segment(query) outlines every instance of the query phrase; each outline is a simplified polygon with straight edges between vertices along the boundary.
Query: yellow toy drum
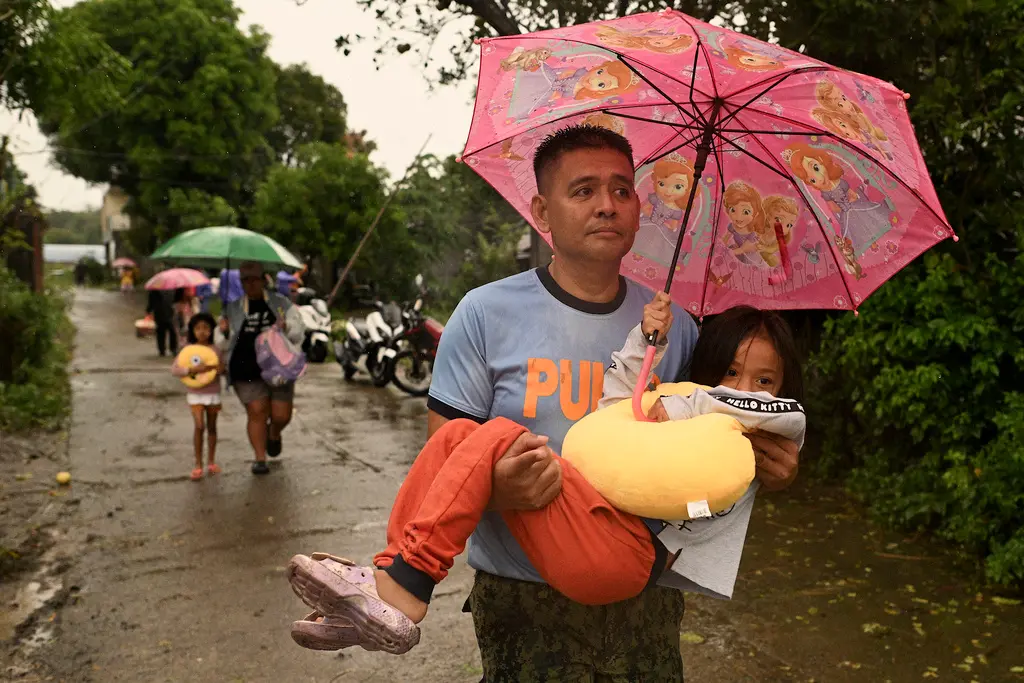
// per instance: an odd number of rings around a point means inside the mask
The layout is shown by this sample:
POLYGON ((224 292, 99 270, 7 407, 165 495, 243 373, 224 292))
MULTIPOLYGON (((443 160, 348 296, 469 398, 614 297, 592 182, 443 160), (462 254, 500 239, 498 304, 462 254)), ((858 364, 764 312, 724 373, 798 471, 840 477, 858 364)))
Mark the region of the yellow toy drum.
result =
MULTIPOLYGON (((631 400, 627 399, 585 417, 571 427, 563 442, 562 456, 576 467, 596 490, 618 509, 639 516, 667 520, 692 519, 691 504, 714 513, 728 508, 740 498, 752 482, 755 474, 755 462, 752 446, 744 436, 744 428, 734 417, 717 413, 702 415, 690 419, 665 422, 638 422, 633 415, 631 400)), ((647 412, 659 396, 690 395, 697 386, 691 383, 660 384, 643 396, 643 408, 647 412)))
MULTIPOLYGON (((192 344, 184 347, 179 353, 175 361, 178 366, 187 370, 202 366, 217 366, 220 361, 215 350, 208 346, 197 344, 192 344)), ((188 387, 194 389, 201 389, 211 384, 217 377, 217 370, 209 370, 193 377, 186 375, 180 379, 188 387)))

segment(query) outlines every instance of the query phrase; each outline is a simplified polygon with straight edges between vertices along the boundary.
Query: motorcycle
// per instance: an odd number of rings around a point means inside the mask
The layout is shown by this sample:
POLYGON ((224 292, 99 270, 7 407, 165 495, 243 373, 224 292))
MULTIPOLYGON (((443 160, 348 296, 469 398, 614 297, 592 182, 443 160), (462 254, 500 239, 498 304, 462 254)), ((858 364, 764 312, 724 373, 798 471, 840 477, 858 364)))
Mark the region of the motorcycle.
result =
POLYGON ((321 363, 326 360, 331 346, 331 315, 324 300, 316 298, 315 291, 309 288, 300 288, 297 293, 296 303, 305 328, 305 335, 302 345, 302 350, 310 363, 321 363))
POLYGON ((394 351, 394 355, 387 354, 391 381, 401 390, 413 396, 425 396, 429 391, 434 363, 443 328, 439 322, 422 314, 423 299, 426 294, 421 274, 416 276, 416 283, 421 295, 412 305, 407 304, 402 307, 402 326, 398 329, 388 348, 394 351))
POLYGON ((334 343, 335 358, 342 368, 346 380, 351 380, 358 370, 357 363, 363 359, 374 386, 381 387, 391 381, 391 376, 389 360, 396 353, 389 348, 389 343, 401 325, 401 312, 395 304, 386 304, 376 299, 372 304, 374 309, 365 319, 351 318, 345 321, 343 339, 334 343))

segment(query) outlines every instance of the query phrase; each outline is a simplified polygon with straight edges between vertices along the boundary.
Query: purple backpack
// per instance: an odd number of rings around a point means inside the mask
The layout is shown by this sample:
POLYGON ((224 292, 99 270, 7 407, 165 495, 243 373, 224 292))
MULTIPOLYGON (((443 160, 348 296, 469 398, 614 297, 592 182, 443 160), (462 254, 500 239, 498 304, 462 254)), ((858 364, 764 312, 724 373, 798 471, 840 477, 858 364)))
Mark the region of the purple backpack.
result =
POLYGON ((279 386, 297 381, 304 373, 306 369, 306 359, 304 354, 297 350, 284 334, 278 325, 274 325, 258 335, 255 344, 257 363, 261 369, 262 379, 271 386, 279 386))

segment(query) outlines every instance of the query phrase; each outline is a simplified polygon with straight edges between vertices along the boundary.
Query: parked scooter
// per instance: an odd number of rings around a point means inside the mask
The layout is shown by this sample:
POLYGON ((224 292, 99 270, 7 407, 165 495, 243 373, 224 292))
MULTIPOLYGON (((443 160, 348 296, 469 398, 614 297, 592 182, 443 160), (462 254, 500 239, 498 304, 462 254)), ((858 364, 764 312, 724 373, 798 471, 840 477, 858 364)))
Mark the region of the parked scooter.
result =
POLYGON ((389 375, 396 386, 403 391, 414 396, 424 396, 428 393, 432 377, 432 371, 443 327, 439 322, 422 314, 423 300, 427 292, 421 275, 416 275, 416 282, 420 295, 413 304, 403 306, 402 317, 403 324, 389 346, 397 353, 389 361, 389 375))
POLYGON ((324 300, 317 298, 314 289, 304 287, 298 290, 296 303, 305 328, 305 337, 303 341, 302 348, 309 362, 322 363, 327 359, 331 344, 331 315, 324 300))
POLYGON ((374 385, 380 387, 385 386, 391 379, 389 359, 396 355, 395 351, 389 348, 389 343, 401 326, 401 312, 394 303, 386 304, 376 299, 372 304, 374 309, 365 319, 351 318, 345 322, 343 339, 334 343, 335 358, 341 366, 346 380, 351 380, 358 370, 357 363, 363 361, 374 385))

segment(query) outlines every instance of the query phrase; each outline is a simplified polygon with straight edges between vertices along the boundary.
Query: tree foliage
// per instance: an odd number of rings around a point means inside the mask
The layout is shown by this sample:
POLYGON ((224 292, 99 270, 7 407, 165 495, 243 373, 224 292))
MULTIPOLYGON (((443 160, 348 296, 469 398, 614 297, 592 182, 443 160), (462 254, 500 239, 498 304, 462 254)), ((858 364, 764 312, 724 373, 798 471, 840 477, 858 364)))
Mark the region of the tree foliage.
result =
POLYGON ((72 211, 60 210, 48 212, 45 217, 48 227, 44 235, 44 241, 48 243, 65 244, 99 244, 101 240, 101 225, 99 209, 83 211, 72 211))
POLYGON ((515 250, 518 242, 528 227, 516 211, 477 174, 451 156, 441 159, 428 154, 416 161, 398 199, 407 217, 409 234, 423 257, 425 272, 435 294, 435 303, 444 308, 453 308, 465 291, 516 272, 515 250))
POLYGON ((341 92, 321 77, 310 72, 306 64, 282 67, 275 64, 276 80, 276 98, 280 112, 280 119, 269 132, 267 138, 279 162, 288 165, 292 163, 299 147, 316 142, 335 144, 344 143, 346 132, 346 118, 347 108, 341 92))
MULTIPOLYGON (((292 167, 276 166, 256 195, 251 226, 306 257, 320 256, 337 264, 346 263, 386 199, 385 173, 372 165, 367 157, 338 144, 315 143, 298 148, 292 167)), ((387 286, 405 286, 418 265, 417 254, 410 240, 404 217, 397 205, 393 204, 385 212, 359 258, 359 275, 387 286)))
POLYGON ((133 199, 130 210, 150 225, 155 237, 173 234, 181 228, 179 217, 172 209, 172 189, 188 194, 200 191, 221 197, 234 209, 244 208, 274 156, 265 136, 278 119, 272 64, 266 56, 267 36, 255 29, 247 34, 237 28, 238 11, 230 0, 183 0, 171 4, 157 0, 87 0, 62 11, 60 19, 96 33, 132 65, 129 79, 118 89, 123 103, 110 108, 100 117, 91 117, 73 108, 47 108, 36 112, 43 129, 57 143, 55 160, 69 172, 91 182, 119 185, 133 199))
POLYGON ((66 113, 76 111, 82 116, 91 116, 119 102, 118 86, 130 66, 95 33, 57 13, 48 0, 0 0, 0 107, 16 111, 50 109, 66 113))

